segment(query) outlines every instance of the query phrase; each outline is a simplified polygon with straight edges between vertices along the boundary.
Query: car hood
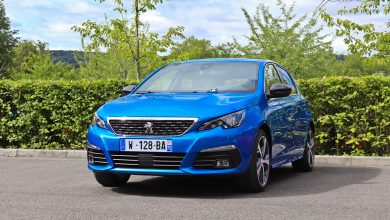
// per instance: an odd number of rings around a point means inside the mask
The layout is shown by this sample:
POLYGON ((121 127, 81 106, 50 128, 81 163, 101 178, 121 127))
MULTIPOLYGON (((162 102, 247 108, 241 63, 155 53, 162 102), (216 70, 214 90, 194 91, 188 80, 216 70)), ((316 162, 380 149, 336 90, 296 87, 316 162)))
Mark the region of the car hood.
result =
POLYGON ((215 117, 243 109, 256 104, 259 102, 258 95, 253 93, 237 94, 199 94, 132 94, 111 101, 102 106, 98 111, 99 116, 105 119, 108 117, 196 117, 202 119, 206 119, 215 117))

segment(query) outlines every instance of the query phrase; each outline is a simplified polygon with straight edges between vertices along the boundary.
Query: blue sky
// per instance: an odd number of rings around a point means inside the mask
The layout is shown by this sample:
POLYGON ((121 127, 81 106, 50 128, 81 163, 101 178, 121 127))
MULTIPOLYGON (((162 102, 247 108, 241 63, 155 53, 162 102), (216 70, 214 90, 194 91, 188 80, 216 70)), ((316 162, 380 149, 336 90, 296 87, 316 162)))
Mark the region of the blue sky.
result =
MULTIPOLYGON (((78 34, 71 31, 70 28, 74 25, 78 25, 89 19, 96 21, 103 21, 105 12, 110 17, 115 16, 112 3, 98 3, 93 0, 5 0, 6 11, 11 20, 13 28, 19 30, 19 34, 22 39, 33 40, 40 40, 49 43, 50 49, 60 49, 81 50, 80 38, 78 34)), ((160 33, 164 33, 168 27, 181 25, 186 28, 184 32, 186 36, 194 35, 199 38, 211 39, 214 44, 228 41, 235 37, 240 41, 244 42, 245 40, 243 36, 248 34, 249 30, 241 11, 242 6, 253 13, 258 3, 263 2, 271 6, 272 11, 278 11, 274 5, 277 0, 171 0, 163 4, 158 6, 156 11, 149 12, 142 17, 143 20, 149 22, 151 26, 151 30, 160 33)), ((322 0, 296 0, 296 11, 298 15, 313 12, 322 0)), ((355 5, 358 3, 353 1, 344 3, 340 2, 329 2, 326 6, 327 10, 332 14, 336 14, 337 9, 347 5, 355 5)), ((336 38, 333 43, 336 53, 346 53, 346 46, 341 39, 336 38)), ((370 21, 378 26, 383 25, 387 18, 384 16, 379 15, 370 17, 370 21)), ((367 16, 361 15, 350 17, 350 19, 360 22, 367 22, 367 16)), ((284 0, 288 5, 293 1, 284 0)), ((331 30, 326 28, 325 31, 331 33, 331 30)))

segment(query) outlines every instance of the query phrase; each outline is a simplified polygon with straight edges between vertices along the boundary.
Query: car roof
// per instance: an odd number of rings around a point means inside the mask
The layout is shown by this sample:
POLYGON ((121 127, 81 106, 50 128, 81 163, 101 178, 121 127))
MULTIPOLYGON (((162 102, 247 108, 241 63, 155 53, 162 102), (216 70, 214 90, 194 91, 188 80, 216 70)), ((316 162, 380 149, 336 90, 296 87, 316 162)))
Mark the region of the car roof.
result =
POLYGON ((210 58, 208 59, 199 59, 182 61, 176 62, 172 62, 175 63, 189 63, 206 62, 252 62, 263 63, 272 62, 274 61, 258 59, 240 58, 210 58))

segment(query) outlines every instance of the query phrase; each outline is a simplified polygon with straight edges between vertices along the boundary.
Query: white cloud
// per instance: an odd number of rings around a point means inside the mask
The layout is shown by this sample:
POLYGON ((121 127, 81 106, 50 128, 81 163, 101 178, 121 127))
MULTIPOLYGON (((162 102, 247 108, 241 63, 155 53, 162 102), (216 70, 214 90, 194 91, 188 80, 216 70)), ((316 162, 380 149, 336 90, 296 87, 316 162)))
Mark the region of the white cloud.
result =
POLYGON ((143 14, 141 18, 143 21, 153 25, 153 31, 164 33, 162 32, 166 32, 169 27, 176 26, 175 21, 163 16, 157 11, 149 11, 144 14, 143 14))
POLYGON ((83 14, 85 15, 93 13, 104 13, 104 9, 96 5, 88 4, 90 3, 79 1, 81 2, 76 2, 73 4, 67 4, 65 5, 66 7, 64 11, 65 11, 69 13, 79 14, 83 14))
POLYGON ((22 8, 27 8, 44 7, 50 7, 54 5, 55 3, 54 1, 50 0, 20 0, 14 1, 16 0, 5 0, 6 4, 11 4, 11 1, 13 2, 13 4, 17 5, 22 8))
POLYGON ((71 27, 75 25, 76 24, 66 23, 58 22, 60 23, 49 23, 47 26, 48 32, 55 34, 61 35, 62 34, 69 33, 71 31, 71 27))

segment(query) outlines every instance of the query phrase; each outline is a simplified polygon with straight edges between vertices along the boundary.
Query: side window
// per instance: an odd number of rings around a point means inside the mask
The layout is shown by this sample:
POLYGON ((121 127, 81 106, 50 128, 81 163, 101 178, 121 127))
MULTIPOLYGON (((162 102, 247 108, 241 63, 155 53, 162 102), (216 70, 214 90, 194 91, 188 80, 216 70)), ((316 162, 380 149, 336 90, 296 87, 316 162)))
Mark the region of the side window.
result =
POLYGON ((292 89, 292 93, 290 94, 297 94, 297 90, 295 84, 288 73, 283 69, 279 67, 277 67, 279 74, 281 78, 282 83, 285 84, 289 85, 292 89))
POLYGON ((265 89, 266 93, 269 93, 270 89, 273 84, 280 84, 281 82, 281 81, 277 72, 274 66, 270 64, 267 64, 265 67, 264 75, 265 83, 265 89))

